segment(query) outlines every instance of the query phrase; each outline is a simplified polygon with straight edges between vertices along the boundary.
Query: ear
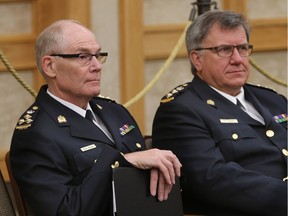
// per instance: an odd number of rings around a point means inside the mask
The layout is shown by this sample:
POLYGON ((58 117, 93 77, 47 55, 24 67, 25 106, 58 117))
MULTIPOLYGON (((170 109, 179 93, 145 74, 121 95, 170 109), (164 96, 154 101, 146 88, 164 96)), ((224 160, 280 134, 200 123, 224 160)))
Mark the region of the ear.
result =
POLYGON ((191 51, 189 56, 190 60, 193 64, 199 73, 200 70, 201 72, 202 70, 201 56, 198 51, 193 50, 191 51))
POLYGON ((44 72, 46 75, 47 76, 51 78, 56 76, 55 69, 55 61, 53 57, 49 56, 44 56, 42 59, 42 65, 44 72))

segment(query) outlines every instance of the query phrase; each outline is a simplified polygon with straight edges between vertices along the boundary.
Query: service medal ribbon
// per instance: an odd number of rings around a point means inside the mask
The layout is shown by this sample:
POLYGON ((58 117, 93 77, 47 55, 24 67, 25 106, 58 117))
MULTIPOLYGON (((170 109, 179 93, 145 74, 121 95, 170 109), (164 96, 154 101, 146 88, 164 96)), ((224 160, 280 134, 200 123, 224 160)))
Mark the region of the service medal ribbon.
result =
POLYGON ((277 123, 281 123, 286 122, 288 121, 288 117, 287 114, 281 114, 279 115, 273 117, 273 118, 277 123))
POLYGON ((134 125, 130 125, 130 126, 127 124, 124 125, 120 128, 119 129, 120 134, 123 136, 135 128, 135 126, 134 125))

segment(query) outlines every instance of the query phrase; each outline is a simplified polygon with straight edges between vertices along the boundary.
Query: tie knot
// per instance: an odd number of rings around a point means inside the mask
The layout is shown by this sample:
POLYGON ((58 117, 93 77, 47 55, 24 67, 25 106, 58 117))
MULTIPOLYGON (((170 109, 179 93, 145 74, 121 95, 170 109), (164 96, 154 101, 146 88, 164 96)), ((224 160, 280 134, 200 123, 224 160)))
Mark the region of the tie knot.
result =
POLYGON ((89 121, 93 123, 93 120, 94 118, 91 110, 86 110, 86 113, 85 118, 89 120, 89 121))

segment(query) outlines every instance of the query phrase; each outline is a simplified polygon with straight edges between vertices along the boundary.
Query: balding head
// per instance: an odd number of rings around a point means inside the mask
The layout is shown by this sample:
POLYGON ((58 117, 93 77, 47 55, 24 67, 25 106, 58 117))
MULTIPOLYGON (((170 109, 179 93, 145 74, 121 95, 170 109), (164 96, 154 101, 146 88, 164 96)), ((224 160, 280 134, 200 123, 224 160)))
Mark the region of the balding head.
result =
POLYGON ((53 23, 42 31, 38 37, 36 41, 35 48, 36 62, 39 70, 44 76, 44 73, 42 65, 42 60, 43 56, 48 55, 50 55, 54 53, 60 53, 66 48, 67 44, 67 36, 79 33, 79 31, 85 31, 91 33, 93 36, 93 33, 79 22, 75 20, 58 20, 53 23))

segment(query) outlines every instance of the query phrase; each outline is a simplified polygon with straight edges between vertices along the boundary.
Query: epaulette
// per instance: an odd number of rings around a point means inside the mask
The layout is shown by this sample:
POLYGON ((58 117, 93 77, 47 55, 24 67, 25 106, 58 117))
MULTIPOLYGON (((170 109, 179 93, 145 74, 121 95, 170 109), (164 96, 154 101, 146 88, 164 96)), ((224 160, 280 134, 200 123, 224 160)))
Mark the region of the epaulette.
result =
POLYGON ((116 102, 116 100, 112 99, 109 97, 101 95, 98 95, 96 98, 107 100, 111 102, 117 103, 116 102))
POLYGON ((260 84, 256 84, 248 83, 246 84, 252 87, 260 88, 271 91, 276 93, 278 92, 274 89, 272 89, 269 87, 261 86, 260 84))
POLYGON ((15 129, 18 130, 24 130, 30 127, 31 127, 33 121, 34 121, 36 114, 39 110, 39 108, 38 106, 34 104, 28 109, 26 111, 20 118, 18 121, 15 129))
POLYGON ((186 89, 190 82, 186 83, 185 83, 178 86, 173 89, 161 99, 160 103, 166 103, 171 101, 175 99, 174 98, 184 91, 186 89))

